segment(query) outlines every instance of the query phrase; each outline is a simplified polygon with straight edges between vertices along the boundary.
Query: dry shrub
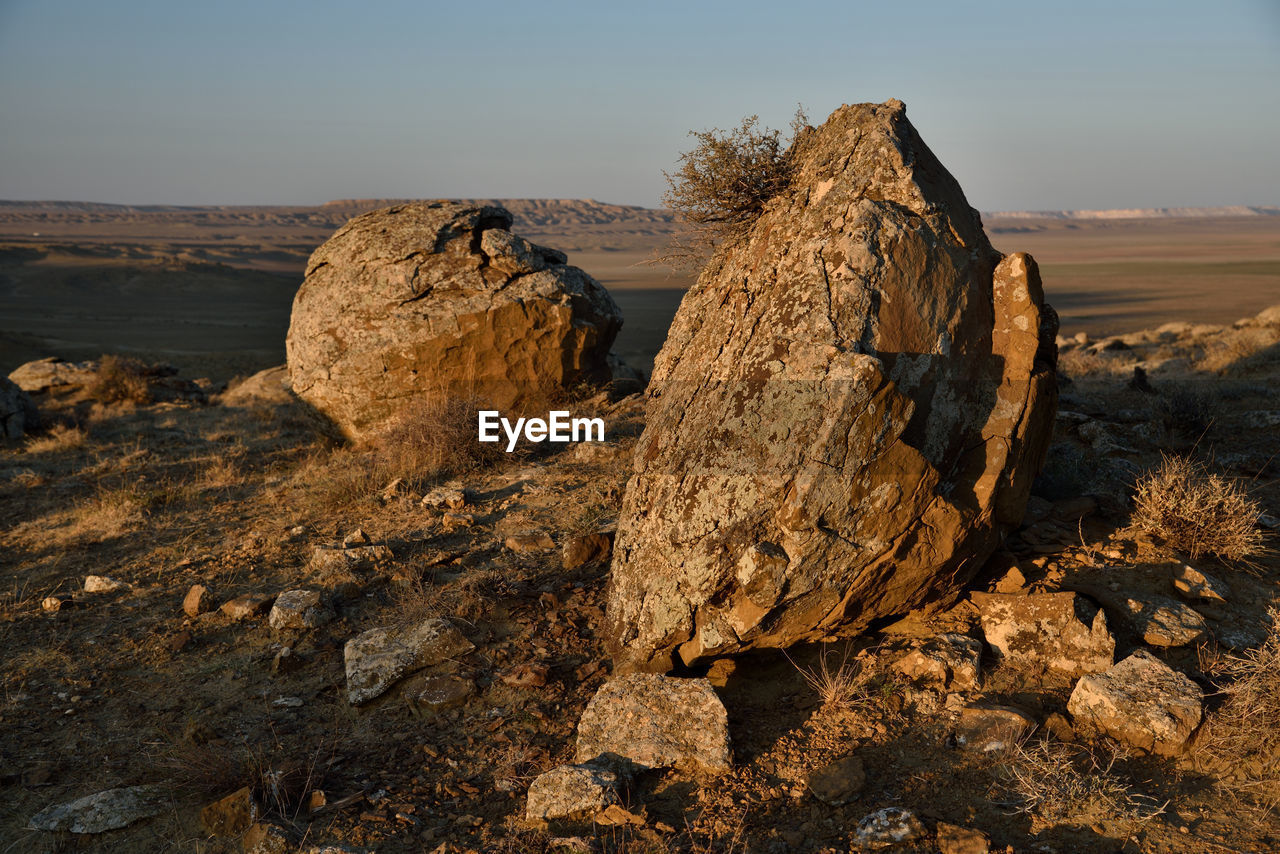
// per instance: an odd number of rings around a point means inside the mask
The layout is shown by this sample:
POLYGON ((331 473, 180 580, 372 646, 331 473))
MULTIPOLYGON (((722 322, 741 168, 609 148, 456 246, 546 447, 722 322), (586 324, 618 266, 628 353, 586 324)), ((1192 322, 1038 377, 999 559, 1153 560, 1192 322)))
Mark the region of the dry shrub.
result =
POLYGON ((824 708, 840 711, 849 711, 874 704, 873 672, 863 659, 856 657, 851 660, 849 647, 845 646, 838 665, 833 666, 830 662, 832 655, 825 650, 820 653, 817 667, 805 668, 794 664, 807 685, 817 694, 824 708))
POLYGON ((1102 758, 1082 746, 1065 744, 1044 739, 1013 745, 999 771, 1002 787, 1008 795, 1010 806, 1018 813, 1033 814, 1049 824, 1087 824, 1106 819, 1146 820, 1162 813, 1165 807, 1137 791, 1112 771, 1119 755, 1114 753, 1102 758))
POLYGON ((469 398, 463 399, 436 395, 409 404, 369 441, 378 475, 383 485, 397 477, 414 486, 421 486, 437 478, 451 476, 491 464, 504 457, 502 443, 482 443, 478 441, 478 414, 480 410, 493 408, 479 399, 469 398))
POLYGON ((29 439, 25 447, 26 451, 30 453, 49 453, 75 449, 82 447, 88 439, 86 431, 79 427, 62 424, 56 424, 41 436, 29 439))
POLYGON ((1082 377, 1110 373, 1113 365, 1113 361, 1085 349, 1074 349, 1061 352, 1059 356, 1057 366, 1059 372, 1069 377, 1082 377))
POLYGON ((699 143, 691 150, 680 155, 680 168, 673 174, 663 172, 669 186, 663 198, 663 202, 693 227, 693 246, 673 246, 663 261, 685 266, 701 259, 723 241, 736 239, 746 234, 762 212, 766 203, 790 187, 794 166, 794 138, 808 123, 802 110, 798 110, 792 125, 793 141, 788 146, 779 130, 760 127, 758 115, 745 118, 737 129, 726 132, 716 129, 689 132, 699 143))
POLYGON ((100 360, 96 373, 86 387, 86 392, 89 397, 103 404, 129 403, 136 404, 148 404, 153 400, 146 374, 146 366, 136 359, 105 354, 100 360))
POLYGON ((1225 790, 1270 812, 1280 805, 1280 609, 1271 608, 1269 614, 1272 624, 1266 640, 1261 646, 1237 656, 1225 656, 1215 668, 1215 675, 1221 675, 1227 683, 1221 692, 1227 698, 1220 708, 1211 713, 1195 744, 1196 759, 1205 767, 1219 773, 1219 783, 1225 790))
POLYGON ((1232 561, 1243 561, 1263 553, 1263 535, 1258 526, 1261 508, 1237 482, 1209 473, 1204 466, 1186 457, 1166 455, 1159 467, 1140 478, 1136 484, 1135 505, 1132 521, 1135 527, 1163 538, 1169 545, 1186 553, 1194 559, 1210 554, 1232 561))
POLYGON ((1220 403, 1214 396, 1203 390, 1181 384, 1171 388, 1162 395, 1157 405, 1157 411, 1163 423, 1168 429, 1181 431, 1198 436, 1207 431, 1216 418, 1220 403))

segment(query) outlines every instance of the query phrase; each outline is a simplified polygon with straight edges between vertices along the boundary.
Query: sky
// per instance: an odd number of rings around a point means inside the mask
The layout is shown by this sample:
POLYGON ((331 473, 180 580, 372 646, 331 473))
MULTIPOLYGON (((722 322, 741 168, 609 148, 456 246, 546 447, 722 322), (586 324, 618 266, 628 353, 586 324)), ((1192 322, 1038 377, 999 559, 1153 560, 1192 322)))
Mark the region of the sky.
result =
POLYGON ((656 207, 692 129, 730 128, 754 113, 769 127, 786 127, 799 104, 816 124, 840 104, 900 98, 925 141, 960 181, 972 205, 986 211, 1280 204, 1280 0, 1076 0, 1065 2, 983 0, 721 2, 717 0, 412 2, 93 0, 0 0, 0 198, 155 204, 315 204, 338 198, 505 197, 587 198, 656 207))

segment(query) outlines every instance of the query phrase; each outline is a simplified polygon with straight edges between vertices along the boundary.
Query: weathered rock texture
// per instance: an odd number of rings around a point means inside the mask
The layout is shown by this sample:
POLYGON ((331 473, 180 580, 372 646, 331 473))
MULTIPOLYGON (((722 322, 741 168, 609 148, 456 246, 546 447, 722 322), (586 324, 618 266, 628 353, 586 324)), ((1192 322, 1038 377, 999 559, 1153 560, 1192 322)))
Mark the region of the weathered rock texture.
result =
POLYGON ((1003 257, 993 249, 958 185, 919 138, 899 101, 841 107, 819 129, 801 134, 792 188, 770 202, 747 238, 718 252, 681 304, 651 378, 645 431, 638 445, 619 525, 608 608, 608 638, 620 669, 666 670, 677 653, 685 662, 760 646, 783 646, 841 629, 849 632, 959 590, 1021 514, 1047 448, 1056 404, 1054 314, 1043 302, 1037 264, 1024 253, 1003 257))
POLYGON ((26 391, 13 381, 4 377, 0 377, 0 440, 22 438, 26 432, 35 428, 38 424, 38 411, 26 391))
POLYGON ((314 252, 295 300, 286 345, 292 391, 334 421, 347 435, 358 436, 414 400, 436 396, 483 400, 496 409, 505 409, 586 381, 609 380, 608 350, 621 325, 620 310, 601 285, 580 269, 567 265, 564 253, 532 244, 509 231, 513 217, 503 208, 441 202, 404 204, 357 216, 314 252))
POLYGON ((1199 687, 1185 675, 1174 670, 1144 650, 1140 650, 1103 673, 1086 675, 1079 680, 1069 699, 1068 710, 1075 719, 1086 723, 1125 744, 1160 755, 1173 756, 1181 752, 1203 717, 1203 696, 1199 687))

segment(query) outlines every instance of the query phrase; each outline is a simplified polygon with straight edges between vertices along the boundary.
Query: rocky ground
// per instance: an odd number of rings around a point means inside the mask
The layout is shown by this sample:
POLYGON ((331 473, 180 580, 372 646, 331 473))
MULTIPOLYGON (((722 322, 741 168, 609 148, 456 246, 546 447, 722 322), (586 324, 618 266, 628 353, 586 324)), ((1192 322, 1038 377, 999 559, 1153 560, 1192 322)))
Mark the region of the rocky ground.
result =
MULTIPOLYGON (((644 411, 640 398, 585 401, 609 421, 609 443, 505 455, 446 478, 421 478, 421 461, 391 443, 362 452, 334 443, 269 377, 218 389, 147 395, 76 384, 35 395, 47 427, 0 450, 0 684, 0 850, 48 851, 372 851, 836 852, 878 844, 864 819, 889 807, 880 824, 898 824, 902 851, 1271 851, 1280 845, 1280 824, 1229 785, 1246 770, 1200 750, 1226 699, 1223 663, 1267 643, 1280 566, 1272 551, 1245 563, 1179 553, 1159 536, 1131 525, 1133 484, 1167 454, 1188 454, 1221 475, 1240 480, 1263 509, 1271 548, 1279 509, 1280 315, 1274 310, 1231 327, 1174 324, 1129 336, 1062 339, 1062 395, 1051 454, 1022 527, 986 565, 959 603, 878 626, 871 635, 716 662, 705 675, 727 713, 728 771, 714 759, 582 785, 612 792, 585 814, 546 822, 527 816, 527 794, 541 774, 579 759, 578 720, 611 673, 597 633, 608 570, 607 549, 644 411), (66 829, 76 820, 47 808, 124 787, 126 827, 89 834, 66 829), (388 654, 352 675, 343 649, 372 650, 413 634, 415 655, 388 654), (1162 715, 1144 716, 1142 697, 1106 699, 1136 685, 1164 698, 1162 715), (1113 656, 1117 669, 1081 678, 1098 656, 1113 656), (1193 737, 1202 696, 1209 720, 1193 737)), ((593 716, 595 739, 645 735, 605 709, 593 716)), ((700 720, 696 749, 716 746, 714 716, 700 720)))

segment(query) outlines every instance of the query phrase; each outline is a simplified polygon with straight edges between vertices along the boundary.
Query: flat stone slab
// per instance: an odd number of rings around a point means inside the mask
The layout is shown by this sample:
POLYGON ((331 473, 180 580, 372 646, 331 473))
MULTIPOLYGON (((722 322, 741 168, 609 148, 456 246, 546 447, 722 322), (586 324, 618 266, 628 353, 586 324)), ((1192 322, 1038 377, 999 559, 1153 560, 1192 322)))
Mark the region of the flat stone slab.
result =
POLYGON ((654 674, 633 674, 616 678, 601 687, 585 709, 578 727, 577 762, 584 763, 603 757, 607 761, 621 761, 642 769, 674 768, 716 774, 731 770, 731 752, 726 709, 707 679, 683 679, 654 674))
POLYGON ((154 786, 136 786, 106 790, 69 802, 48 807, 32 817, 28 825, 31 829, 49 831, 63 831, 80 834, 96 834, 125 827, 137 821, 158 815, 166 807, 168 800, 161 788, 154 786))
POLYGON ((1182 752, 1188 740, 1201 721, 1203 713, 1203 695, 1199 687, 1185 675, 1174 670, 1145 650, 1140 650, 1102 673, 1086 675, 1079 680, 1068 701, 1068 710, 1076 721, 1086 723, 1127 745, 1163 756, 1174 756, 1182 752))
POLYGON ((550 820, 592 816, 615 804, 620 804, 620 777, 615 771, 590 763, 574 765, 565 765, 554 768, 537 777, 529 788, 525 817, 532 820, 550 820))
POLYGON ((1014 665, 1029 665, 1059 674, 1066 679, 1107 669, 1114 661, 1115 642, 1108 628, 1105 612, 1073 591, 1035 594, 1000 594, 972 593, 971 598, 979 613, 981 627, 988 644, 999 659, 1014 665))
POLYGON ((349 702, 353 705, 363 704, 379 696, 405 675, 472 651, 474 647, 453 625, 443 618, 431 618, 413 626, 401 628, 381 627, 371 629, 348 641, 344 649, 344 656, 349 702))

